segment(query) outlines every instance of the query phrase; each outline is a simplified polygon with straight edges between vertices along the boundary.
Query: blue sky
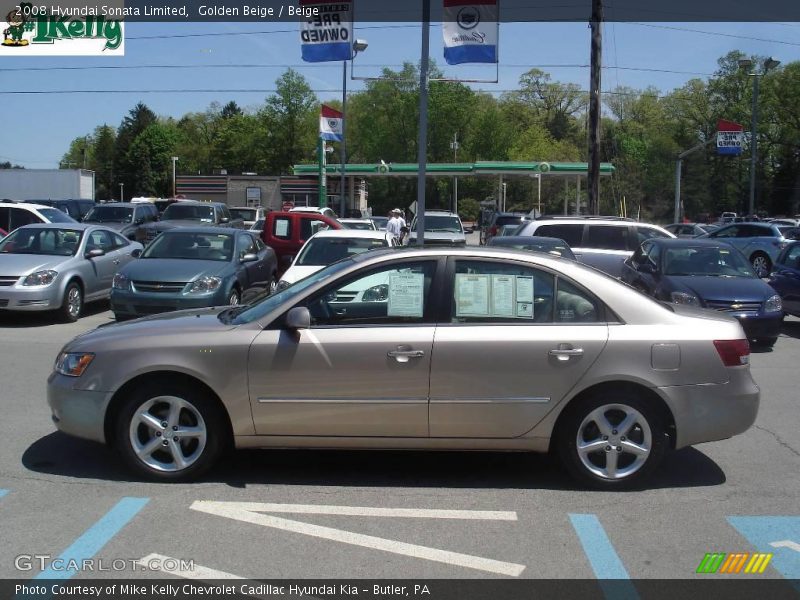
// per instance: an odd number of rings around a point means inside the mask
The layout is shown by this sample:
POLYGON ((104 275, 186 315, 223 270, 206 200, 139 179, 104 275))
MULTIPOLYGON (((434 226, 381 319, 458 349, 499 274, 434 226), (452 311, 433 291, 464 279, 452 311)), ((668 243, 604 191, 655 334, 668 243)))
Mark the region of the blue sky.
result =
MULTIPOLYGON (((168 93, 163 90, 186 89, 238 90, 247 89, 273 89, 275 80, 289 65, 301 72, 315 90, 334 90, 317 94, 322 100, 341 97, 341 63, 302 64, 297 26, 290 23, 129 23, 126 27, 125 57, 72 57, 0 58, 0 95, 4 116, 4 142, 0 148, 0 161, 8 160, 29 168, 55 168, 72 139, 89 133, 100 123, 117 127, 128 110, 141 100, 159 115, 179 117, 187 112, 202 111, 213 101, 224 103, 233 99, 242 107, 255 107, 264 102, 265 92, 230 92, 168 93), (143 65, 179 65, 197 68, 90 69, 86 67, 130 67, 143 65), (65 94, 63 90, 132 90, 128 93, 65 94), (190 37, 158 37, 159 35, 232 34, 190 37), (8 94, 20 90, 56 92, 44 94, 8 94), (71 70, 32 70, 53 67, 78 67, 71 70), (242 64, 272 66, 243 69, 242 64), (210 65, 233 65, 221 69, 210 65)), ((705 77, 717 70, 717 59, 732 50, 776 57, 784 63, 800 60, 800 23, 677 23, 657 24, 605 23, 603 46, 603 89, 609 90, 619 85, 641 88, 652 86, 667 93, 694 77, 705 77), (635 69, 675 71, 671 73, 635 69)), ((474 84, 477 89, 504 90, 515 88, 520 74, 535 66, 549 72, 555 81, 574 82, 588 89, 589 68, 552 65, 587 65, 589 61, 589 31, 587 23, 513 23, 501 25, 499 84, 474 84)), ((356 29, 356 36, 369 41, 369 48, 355 60, 355 74, 361 76, 377 75, 380 65, 392 66, 419 59, 420 25, 370 23, 356 29)), ((446 68, 443 61, 440 25, 431 25, 431 56, 452 76, 467 79, 493 79, 495 68, 473 65, 446 68)), ((362 82, 348 80, 348 90, 359 89, 362 82)))

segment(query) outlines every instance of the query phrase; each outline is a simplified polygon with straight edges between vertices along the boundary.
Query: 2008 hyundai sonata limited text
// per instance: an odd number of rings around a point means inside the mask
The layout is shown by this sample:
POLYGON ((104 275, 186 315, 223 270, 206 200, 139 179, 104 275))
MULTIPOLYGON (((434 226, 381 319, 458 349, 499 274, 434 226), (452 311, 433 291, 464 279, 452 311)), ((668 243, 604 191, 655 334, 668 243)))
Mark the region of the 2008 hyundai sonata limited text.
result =
POLYGON ((472 247, 370 250, 338 262, 253 305, 188 310, 105 326, 75 338, 62 349, 48 382, 48 399, 56 426, 65 433, 116 446, 129 467, 141 475, 161 481, 197 478, 229 448, 296 447, 554 451, 568 471, 584 485, 612 489, 638 484, 653 472, 667 451, 742 433, 753 424, 759 406, 759 389, 749 373, 749 347, 740 324, 730 316, 687 306, 662 304, 594 269, 546 254, 472 247))

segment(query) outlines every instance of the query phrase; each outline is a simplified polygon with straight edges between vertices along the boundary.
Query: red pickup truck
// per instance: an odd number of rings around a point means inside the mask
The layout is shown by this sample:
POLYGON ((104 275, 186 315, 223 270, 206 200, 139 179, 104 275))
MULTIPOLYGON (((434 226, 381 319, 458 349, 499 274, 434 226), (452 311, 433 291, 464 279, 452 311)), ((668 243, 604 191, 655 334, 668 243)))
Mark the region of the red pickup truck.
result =
POLYGON ((286 270, 307 239, 322 229, 344 229, 343 225, 338 221, 318 213, 293 211, 289 212, 274 211, 266 214, 264 226, 261 237, 264 242, 273 249, 277 257, 279 276, 286 270))

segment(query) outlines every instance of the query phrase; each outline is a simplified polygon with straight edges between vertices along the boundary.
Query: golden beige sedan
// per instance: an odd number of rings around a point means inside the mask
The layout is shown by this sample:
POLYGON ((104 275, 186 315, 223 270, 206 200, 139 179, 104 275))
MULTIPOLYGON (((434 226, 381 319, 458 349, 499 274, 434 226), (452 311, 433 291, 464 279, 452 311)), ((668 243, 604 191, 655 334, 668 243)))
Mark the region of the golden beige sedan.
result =
POLYGON ((196 478, 230 448, 278 447, 392 449, 445 449, 556 452, 569 472, 583 484, 609 489, 631 486, 653 473, 666 451, 739 434, 754 424, 760 393, 750 374, 748 345, 739 322, 723 313, 657 302, 597 270, 552 255, 488 248, 466 247, 373 250, 344 259, 252 305, 189 310, 106 326, 75 338, 61 350, 47 384, 53 421, 62 432, 116 446, 129 467, 144 477, 166 481, 196 478))

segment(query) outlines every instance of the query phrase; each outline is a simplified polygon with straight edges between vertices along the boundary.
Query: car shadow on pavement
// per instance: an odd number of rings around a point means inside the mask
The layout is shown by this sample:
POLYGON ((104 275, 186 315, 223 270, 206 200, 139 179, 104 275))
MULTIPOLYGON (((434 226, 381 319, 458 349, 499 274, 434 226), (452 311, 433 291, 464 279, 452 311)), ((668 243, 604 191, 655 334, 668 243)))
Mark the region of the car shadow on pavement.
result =
MULTIPOLYGON (((45 312, 18 312, 0 311, 0 329, 5 328, 41 327, 46 326, 63 324, 56 312, 47 311, 45 312)), ((98 315, 111 309, 108 299, 85 304, 81 313, 81 319, 86 317, 98 315)), ((113 315, 110 317, 113 322, 113 315)))
MULTIPOLYGON (((251 485, 279 485, 357 487, 422 487, 569 490, 577 488, 557 460, 548 455, 519 452, 488 452, 329 450, 267 450, 238 450, 224 457, 217 466, 199 480, 208 483, 222 483, 231 487, 244 489, 251 485)), ((23 454, 22 463, 29 470, 38 473, 81 479, 95 479, 124 482, 137 481, 125 468, 116 452, 106 446, 54 432, 34 442, 23 454)), ((659 470, 643 485, 644 489, 679 488, 722 485, 726 480, 724 472, 712 459, 693 447, 667 454, 659 470)))
POLYGON ((800 339, 800 320, 784 320, 781 329, 781 334, 791 338, 800 339))

